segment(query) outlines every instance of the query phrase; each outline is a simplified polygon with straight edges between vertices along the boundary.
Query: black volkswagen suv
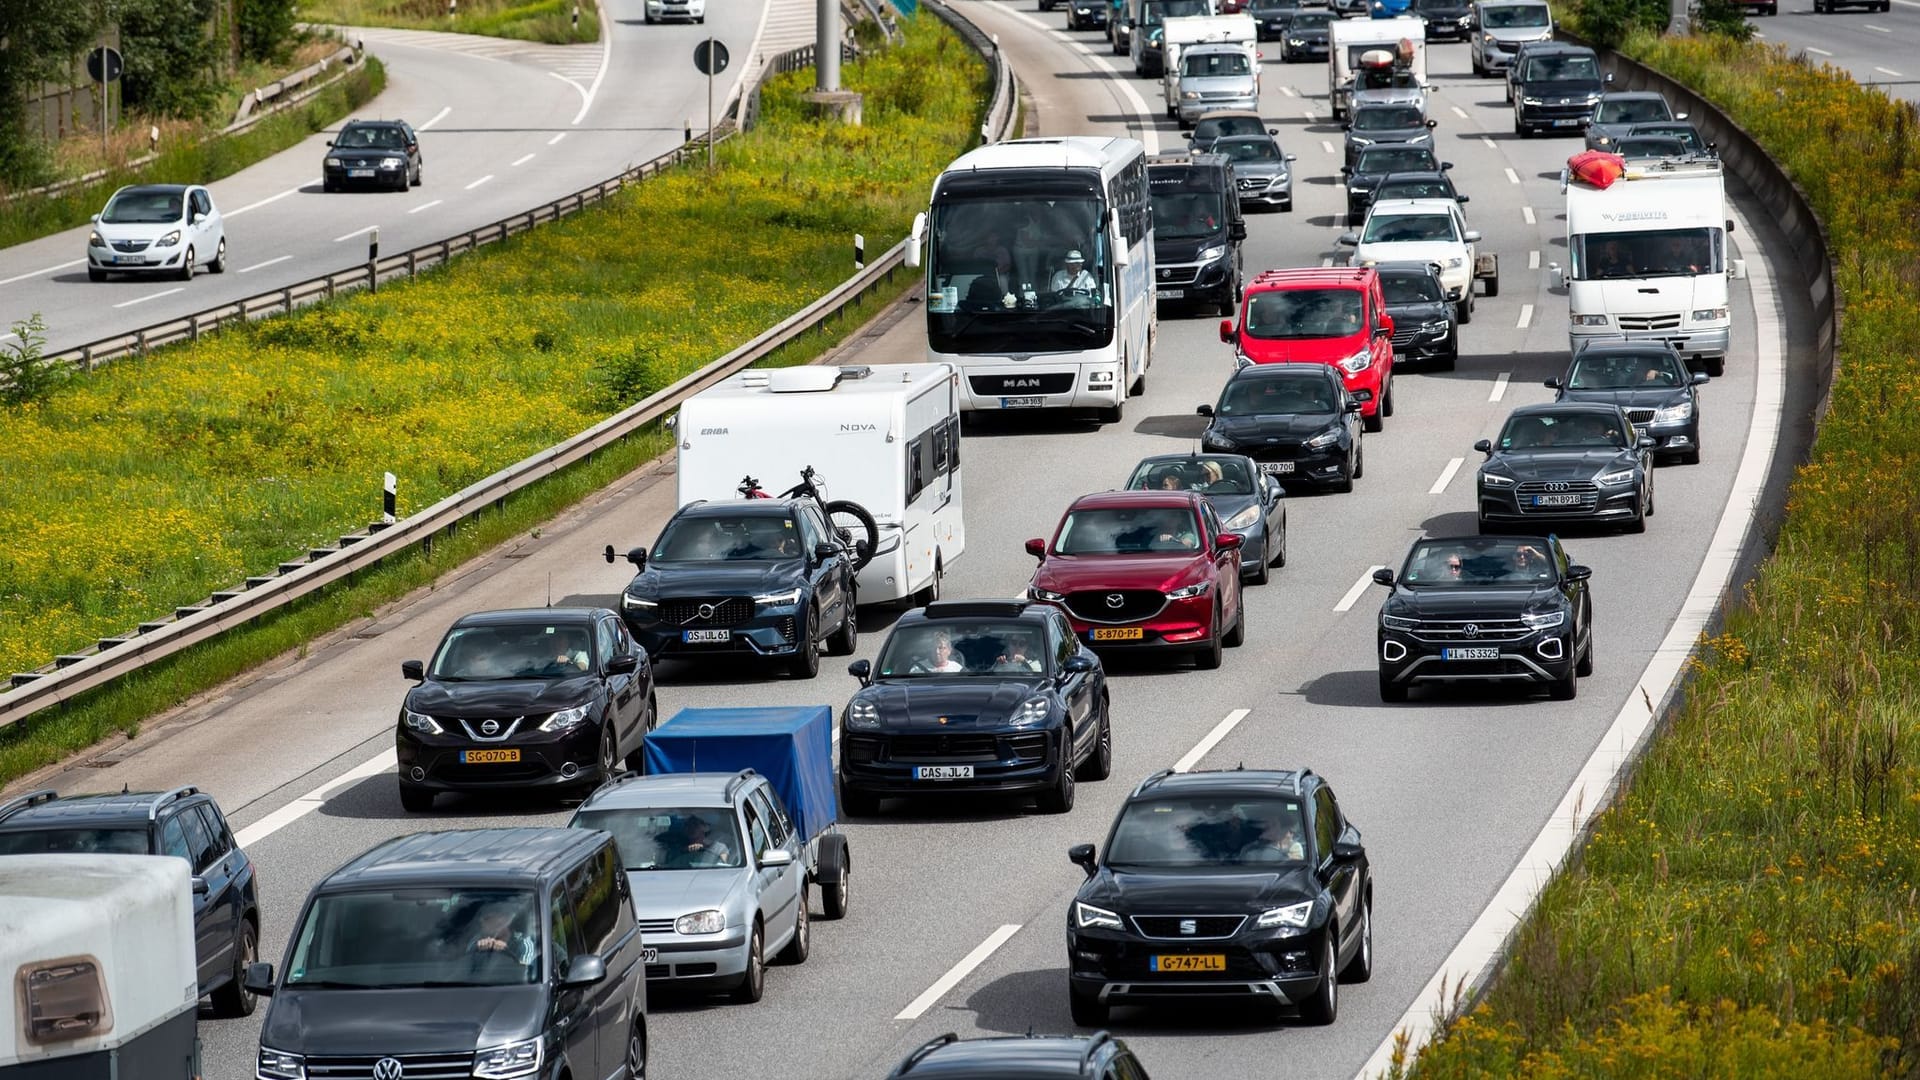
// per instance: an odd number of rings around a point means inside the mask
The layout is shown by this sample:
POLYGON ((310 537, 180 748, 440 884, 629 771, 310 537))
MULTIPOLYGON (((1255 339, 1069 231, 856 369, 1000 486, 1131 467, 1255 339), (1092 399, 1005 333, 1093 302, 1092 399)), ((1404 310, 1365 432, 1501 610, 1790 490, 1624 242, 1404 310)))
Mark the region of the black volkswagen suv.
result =
POLYGON ((252 1014, 256 996, 244 986, 244 971, 255 961, 261 926, 255 871, 247 855, 238 846, 214 798, 189 785, 161 793, 78 794, 62 797, 52 790, 37 790, 0 805, 0 856, 19 854, 86 853, 174 856, 188 862, 192 878, 194 925, 200 993, 210 996, 215 1015, 234 1017, 252 1014))
POLYGON ((1332 366, 1321 364, 1254 364, 1240 369, 1228 381, 1215 405, 1199 405, 1196 411, 1210 420, 1202 435, 1202 446, 1210 453, 1238 453, 1253 459, 1262 473, 1285 481, 1298 481, 1347 492, 1363 471, 1361 401, 1349 394, 1332 366))
MULTIPOLYGON (((619 601, 626 623, 651 656, 706 657, 783 657, 795 678, 812 678, 817 674, 823 639, 832 655, 852 654, 857 647, 856 570, 849 548, 814 500, 797 498, 688 503, 669 519, 651 550, 635 546, 625 557, 638 571, 619 601)), ((603 553, 610 564, 617 558, 611 545, 603 553)))
POLYGON ((840 752, 841 799, 850 813, 866 817, 877 813, 882 796, 907 796, 958 790, 1034 793, 1044 811, 1063 814, 1073 807, 1077 779, 1106 780, 1112 765, 1111 727, 1104 670, 1098 657, 1075 635, 1065 615, 1050 605, 1019 600, 939 601, 901 617, 875 661, 857 660, 847 670, 863 683, 843 713, 840 752))
POLYGON ((446 632, 429 665, 413 659, 402 664, 402 676, 420 683, 406 693, 397 723, 398 785, 403 808, 414 813, 430 810, 438 791, 492 792, 537 788, 584 792, 617 773, 623 760, 637 768, 645 735, 657 722, 652 666, 616 614, 606 608, 551 608, 481 612, 462 617, 446 632))
POLYGON ((1089 843, 1070 848, 1068 857, 1088 875, 1068 910, 1067 935, 1070 1005, 1075 1024, 1103 1026, 1113 1005, 1182 997, 1294 1005, 1310 1023, 1329 1024, 1337 1017, 1338 981, 1365 982, 1371 975, 1371 870, 1359 831, 1345 819, 1330 787, 1310 770, 1238 770, 1177 773, 1166 769, 1144 780, 1121 807, 1101 854, 1089 843))
POLYGON ((1412 685, 1427 682, 1517 682, 1547 685, 1553 698, 1566 701, 1577 696, 1577 678, 1592 673, 1590 568, 1573 563, 1556 536, 1426 537, 1414 543, 1398 576, 1390 568, 1375 571, 1374 581, 1392 590, 1379 613, 1378 642, 1379 693, 1384 702, 1404 702, 1412 685))
POLYGON ((1664 341, 1634 341, 1630 342, 1597 342, 1581 349, 1564 375, 1547 379, 1545 385, 1557 391, 1556 400, 1610 404, 1620 406, 1639 432, 1656 440, 1655 452, 1673 455, 1686 464, 1700 463, 1700 407, 1697 387, 1710 381, 1707 372, 1691 372, 1681 355, 1664 341))

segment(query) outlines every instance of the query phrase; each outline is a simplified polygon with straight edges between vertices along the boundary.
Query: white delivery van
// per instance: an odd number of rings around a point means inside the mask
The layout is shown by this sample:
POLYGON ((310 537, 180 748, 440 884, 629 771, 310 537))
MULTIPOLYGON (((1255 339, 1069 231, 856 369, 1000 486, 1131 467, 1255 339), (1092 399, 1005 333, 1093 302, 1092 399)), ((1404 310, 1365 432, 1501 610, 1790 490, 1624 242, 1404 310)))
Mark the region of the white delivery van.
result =
POLYGON ((1551 284, 1568 290, 1570 346, 1574 352, 1596 340, 1663 340, 1714 377, 1722 374, 1730 337, 1729 280, 1745 277, 1745 260, 1730 259, 1727 238, 1734 226, 1727 213, 1721 162, 1713 158, 1686 157, 1633 162, 1612 184, 1602 189, 1562 172, 1562 187, 1567 199, 1569 266, 1550 265, 1551 284))
POLYGON ((1259 110, 1260 55, 1257 49, 1257 26, 1250 14, 1207 16, 1190 16, 1167 19, 1163 26, 1163 69, 1161 79, 1167 115, 1189 125, 1203 112, 1224 109, 1259 110), (1245 63, 1189 70, 1182 58, 1188 50, 1199 45, 1239 46, 1245 63))
POLYGON ((201 1074, 196 1024, 199 995, 189 868, 181 859, 140 855, 59 854, 0 857, 0 970, 10 1005, 8 1022, 0 1030, 0 1078, 7 1080, 194 1080, 201 1074))
POLYGON ((687 400, 676 414, 678 501, 683 506, 692 501, 736 499, 744 477, 761 478, 768 493, 777 494, 799 480, 802 467, 812 467, 825 497, 858 503, 874 517, 879 532, 873 558, 858 574, 858 595, 862 605, 910 598, 922 604, 938 597, 942 575, 965 547, 960 459, 960 375, 946 362, 852 367, 810 366, 741 372, 687 400))
MULTIPOLYGON (((1343 19, 1329 25, 1329 95, 1334 118, 1343 119, 1348 113, 1354 92, 1372 90, 1419 90, 1418 102, 1424 109, 1424 98, 1430 84, 1426 75, 1425 22, 1416 16, 1379 19, 1343 19), (1375 53, 1386 53, 1384 64, 1379 60, 1375 53)), ((1405 100, 1398 96, 1386 100, 1405 100)))

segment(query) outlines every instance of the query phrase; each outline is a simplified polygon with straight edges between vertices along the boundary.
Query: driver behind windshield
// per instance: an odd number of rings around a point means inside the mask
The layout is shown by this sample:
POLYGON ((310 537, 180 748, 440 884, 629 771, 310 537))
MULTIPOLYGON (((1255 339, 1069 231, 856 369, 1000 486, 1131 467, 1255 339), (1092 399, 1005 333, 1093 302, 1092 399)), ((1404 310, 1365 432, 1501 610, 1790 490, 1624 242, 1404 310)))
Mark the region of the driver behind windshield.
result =
POLYGON ((468 952, 471 966, 478 969, 492 962, 489 958, 496 955, 506 957, 523 968, 531 969, 538 954, 538 943, 521 922, 519 905, 498 901, 481 908, 470 924, 468 952))
POLYGON ((1065 255, 1063 269, 1055 272, 1051 281, 1051 291, 1058 295, 1076 295, 1091 296, 1098 286, 1092 274, 1085 269, 1085 258, 1080 250, 1070 250, 1065 255))
POLYGON ((705 818, 698 815, 684 815, 656 837, 656 845, 661 856, 660 866, 671 869, 721 867, 729 864, 732 852, 724 840, 714 838, 712 826, 705 818))

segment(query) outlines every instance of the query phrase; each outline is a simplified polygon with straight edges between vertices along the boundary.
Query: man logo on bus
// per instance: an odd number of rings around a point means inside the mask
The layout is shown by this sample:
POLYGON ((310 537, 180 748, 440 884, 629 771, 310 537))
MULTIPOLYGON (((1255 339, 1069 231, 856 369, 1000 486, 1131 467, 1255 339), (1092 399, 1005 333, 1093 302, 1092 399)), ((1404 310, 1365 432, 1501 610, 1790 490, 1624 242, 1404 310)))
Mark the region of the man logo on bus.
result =
POLYGON ((1040 384, 1040 380, 1033 379, 1008 378, 1002 381, 1004 388, 1009 389, 1037 388, 1040 384))

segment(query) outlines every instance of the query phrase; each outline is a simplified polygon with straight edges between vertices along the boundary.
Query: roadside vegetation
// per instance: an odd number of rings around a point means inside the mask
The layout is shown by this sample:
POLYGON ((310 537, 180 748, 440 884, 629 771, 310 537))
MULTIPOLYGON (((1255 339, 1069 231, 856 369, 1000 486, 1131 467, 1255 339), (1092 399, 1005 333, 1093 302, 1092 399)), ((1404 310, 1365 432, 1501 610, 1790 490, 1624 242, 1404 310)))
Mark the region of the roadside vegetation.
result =
POLYGON ((450 12, 447 0, 302 0, 299 16, 308 23, 429 30, 500 37, 556 44, 598 41, 600 34, 598 11, 594 0, 460 0, 450 12), (578 11, 578 27, 573 24, 574 11, 578 11))
MULTIPOLYGON (((972 142, 988 90, 983 62, 931 14, 903 20, 905 43, 845 68, 845 84, 865 93, 865 126, 850 128, 811 119, 798 95, 812 84, 807 70, 770 81, 757 128, 718 147, 716 173, 694 165, 636 185, 603 205, 461 258, 423 278, 223 333, 56 385, 40 398, 0 411, 0 474, 35 479, 0 487, 0 595, 0 674, 27 670, 258 573, 378 517, 382 472, 397 474, 402 516, 591 425, 747 341, 848 277, 852 233, 863 232, 873 253, 901 239, 936 170, 972 142)), ((456 541, 363 577, 357 587, 250 628, 127 684, 0 735, 0 783, 89 744, 430 579, 475 551, 464 528, 456 541)), ((656 449, 626 448, 546 485, 546 494, 509 500, 504 538, 578 499, 656 449)), ((788 354, 805 358, 879 308, 878 298, 788 354)))
POLYGON ((1792 173, 1829 229, 1845 305, 1837 378, 1809 462, 1798 470, 1775 549, 1715 637, 1700 643, 1685 701, 1572 865, 1551 884, 1519 935, 1509 967, 1481 1003, 1417 1059, 1419 1077, 1920 1077, 1920 639, 1920 418, 1910 405, 1920 393, 1920 232, 1920 114, 1803 55, 1723 36, 1669 38, 1629 29, 1619 49, 1716 101, 1792 173))

